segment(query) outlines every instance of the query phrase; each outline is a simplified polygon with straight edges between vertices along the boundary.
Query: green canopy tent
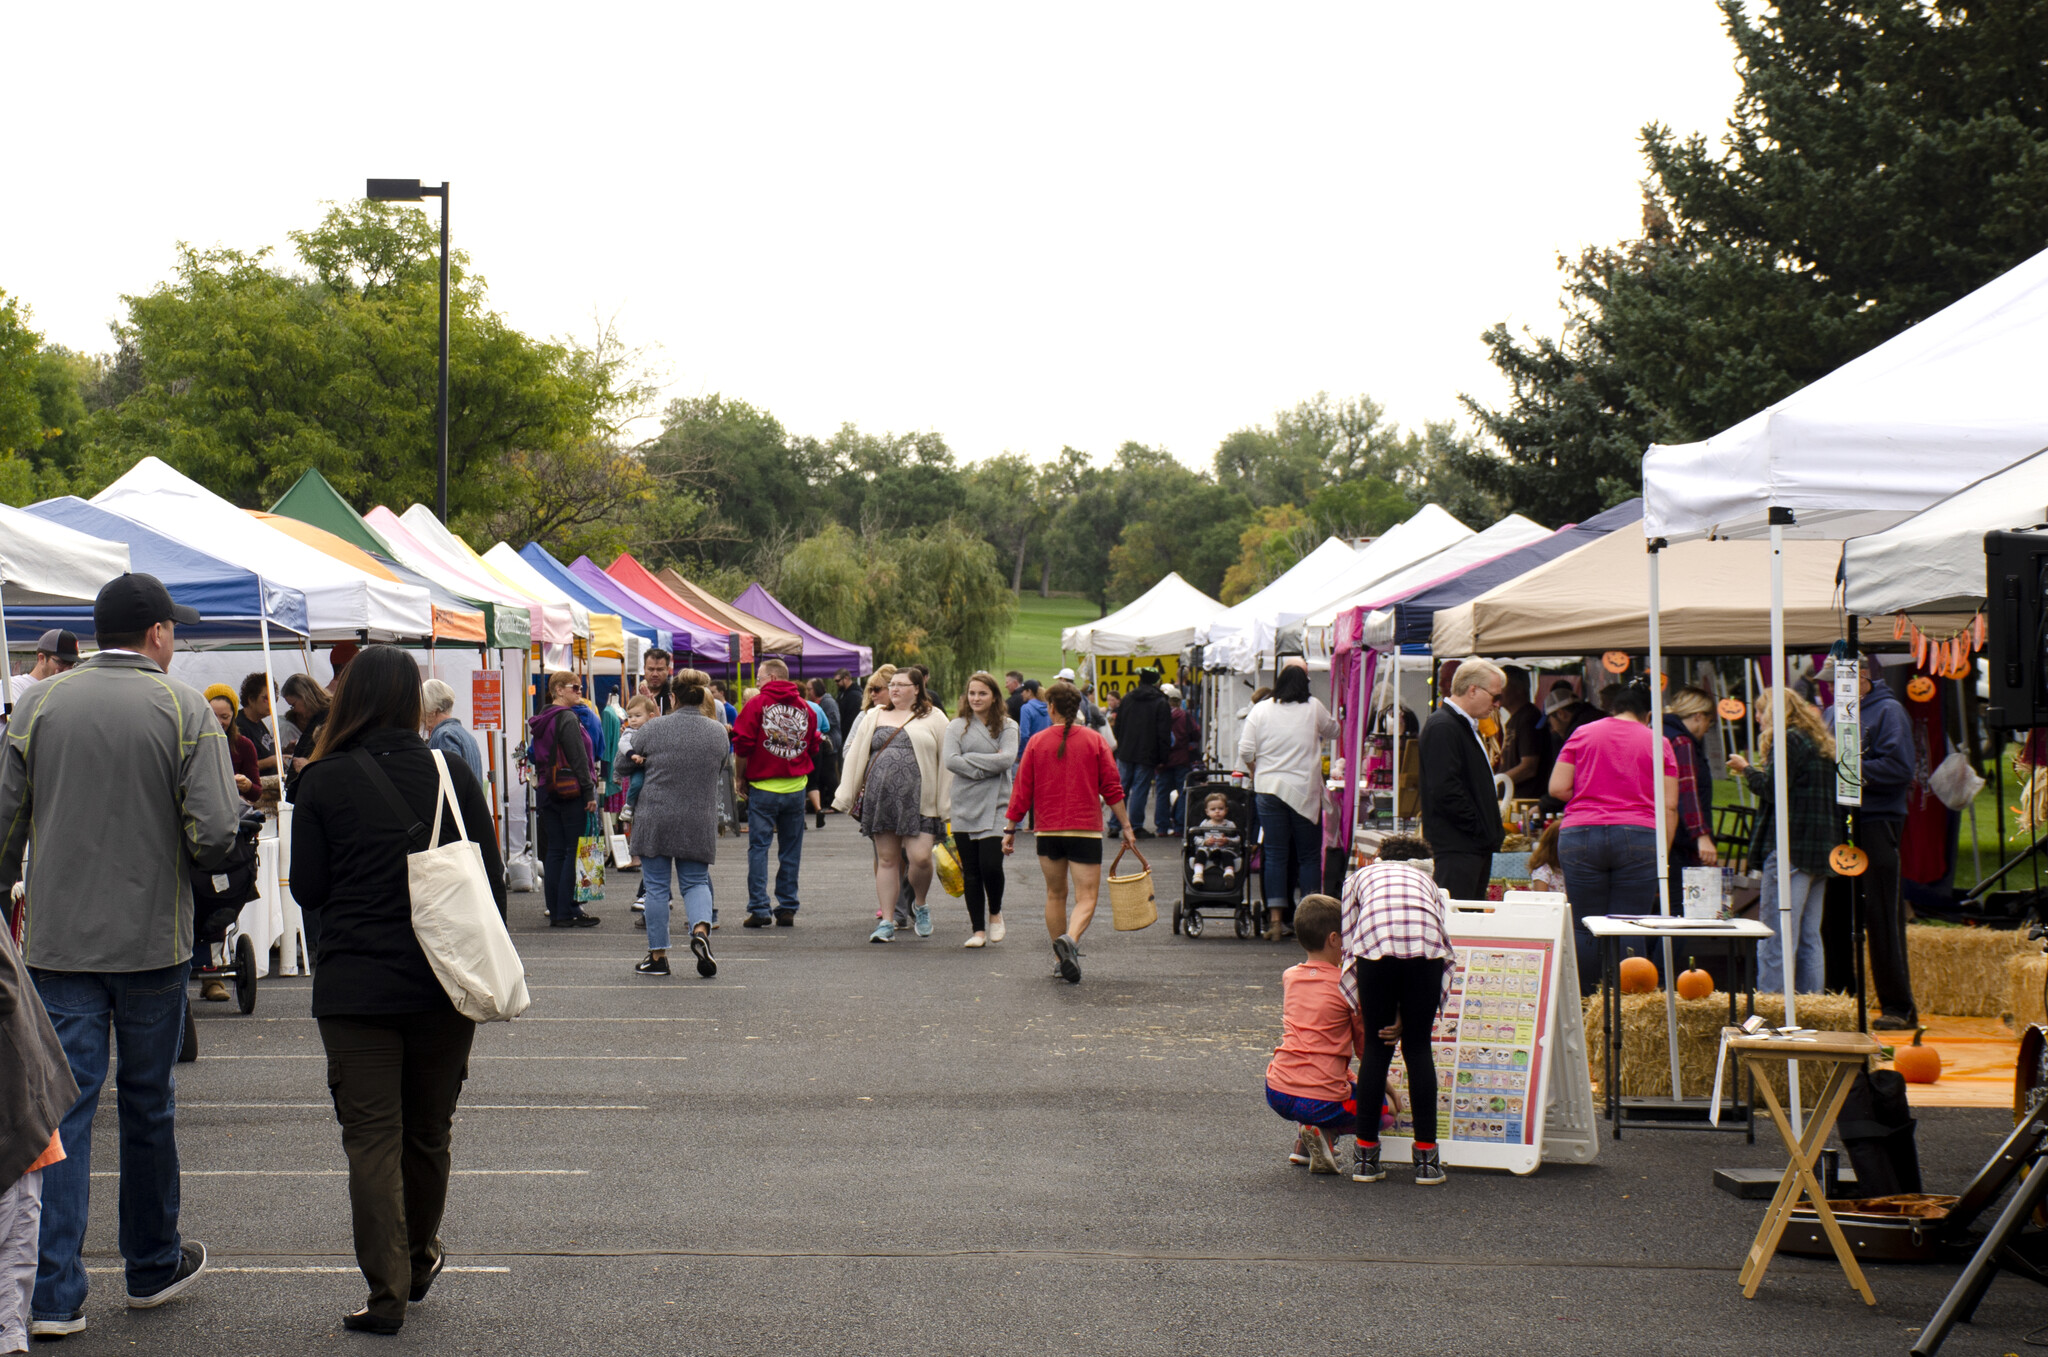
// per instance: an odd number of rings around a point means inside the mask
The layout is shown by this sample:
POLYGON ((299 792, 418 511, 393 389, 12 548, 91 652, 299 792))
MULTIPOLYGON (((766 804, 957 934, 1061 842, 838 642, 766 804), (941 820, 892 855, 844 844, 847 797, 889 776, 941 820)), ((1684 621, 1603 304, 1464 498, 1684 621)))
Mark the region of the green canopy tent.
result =
POLYGON ((389 544, 352 508, 316 468, 309 468, 272 508, 273 513, 319 527, 376 558, 378 563, 405 581, 426 588, 438 599, 444 597, 485 616, 486 643, 490 648, 527 650, 531 643, 531 621, 529 609, 467 594, 460 581, 438 578, 400 560, 389 544))

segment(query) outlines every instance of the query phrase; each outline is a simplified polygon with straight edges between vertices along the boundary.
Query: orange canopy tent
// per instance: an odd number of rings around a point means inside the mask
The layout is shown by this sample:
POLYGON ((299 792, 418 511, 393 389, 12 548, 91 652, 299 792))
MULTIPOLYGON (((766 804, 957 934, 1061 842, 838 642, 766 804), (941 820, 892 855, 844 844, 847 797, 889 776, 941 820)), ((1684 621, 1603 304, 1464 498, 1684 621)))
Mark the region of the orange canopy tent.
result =
POLYGON ((656 577, 672 593, 688 602, 699 611, 718 620, 730 630, 755 635, 764 653, 788 656, 801 655, 803 646, 802 639, 791 632, 722 600, 686 579, 671 568, 664 568, 656 577))

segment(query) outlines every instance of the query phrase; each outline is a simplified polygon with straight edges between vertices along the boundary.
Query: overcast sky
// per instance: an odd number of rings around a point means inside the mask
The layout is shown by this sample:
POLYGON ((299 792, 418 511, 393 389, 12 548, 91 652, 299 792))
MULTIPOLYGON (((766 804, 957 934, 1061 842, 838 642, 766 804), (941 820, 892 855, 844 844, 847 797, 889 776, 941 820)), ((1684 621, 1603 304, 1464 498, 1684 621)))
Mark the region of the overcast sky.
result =
POLYGON ((1738 87, 1712 0, 1610 0, 1422 5, 1356 1, 1325 5, 676 5, 31 6, 11 13, 9 203, 0 216, 0 288, 25 300, 50 340, 101 352, 123 295, 166 279, 176 243, 272 246, 377 175, 452 181, 454 237, 487 279, 495 308, 529 334, 588 335, 598 314, 652 350, 672 394, 726 393, 769 408, 796 432, 937 430, 968 460, 1014 449, 1044 459, 1067 443, 1102 455, 1133 438, 1204 466, 1220 438, 1318 391, 1375 396, 1404 424, 1458 414, 1458 393, 1501 394, 1478 334, 1492 322, 1558 328, 1558 252, 1633 236, 1639 223, 1639 127, 1652 120, 1719 138, 1738 87))

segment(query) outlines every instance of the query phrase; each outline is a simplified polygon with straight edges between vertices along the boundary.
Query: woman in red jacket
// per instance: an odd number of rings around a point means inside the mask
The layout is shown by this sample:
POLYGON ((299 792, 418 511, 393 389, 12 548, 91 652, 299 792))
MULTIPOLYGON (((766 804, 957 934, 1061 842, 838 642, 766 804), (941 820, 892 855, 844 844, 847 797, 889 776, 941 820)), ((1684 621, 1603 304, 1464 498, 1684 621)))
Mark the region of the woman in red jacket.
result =
POLYGON ((1081 692, 1069 682, 1056 681, 1046 693, 1051 725, 1030 739, 1018 767, 1001 851, 1013 854, 1018 823, 1035 812, 1037 854, 1046 885, 1046 922, 1057 961, 1057 975, 1074 984, 1081 979, 1078 941, 1092 920, 1100 882, 1102 858, 1101 806, 1106 803, 1121 827, 1123 845, 1135 848, 1135 839, 1114 759, 1104 738, 1076 721, 1081 707, 1081 692), (1073 881, 1076 902, 1070 915, 1066 904, 1069 875, 1073 881))

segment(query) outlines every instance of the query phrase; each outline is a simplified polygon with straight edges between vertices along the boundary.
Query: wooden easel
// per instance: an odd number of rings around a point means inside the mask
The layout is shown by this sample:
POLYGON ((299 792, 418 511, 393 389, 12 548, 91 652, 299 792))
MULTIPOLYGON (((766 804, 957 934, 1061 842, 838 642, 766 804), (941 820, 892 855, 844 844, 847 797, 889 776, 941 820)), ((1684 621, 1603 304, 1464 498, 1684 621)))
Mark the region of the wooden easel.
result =
POLYGON ((1737 1279, 1746 1298, 1753 1298, 1802 1194, 1812 1202, 1815 1214, 1851 1284, 1868 1306, 1876 1300, 1829 1206, 1814 1169, 1855 1077, 1882 1048, 1869 1034, 1824 1032, 1802 1040, 1732 1035, 1726 1044, 1747 1072, 1786 1145, 1790 1161, 1737 1279), (1767 1078, 1764 1066, 1773 1061, 1791 1062, 1822 1062, 1832 1066, 1826 1083, 1801 1133, 1796 1135, 1767 1078))

